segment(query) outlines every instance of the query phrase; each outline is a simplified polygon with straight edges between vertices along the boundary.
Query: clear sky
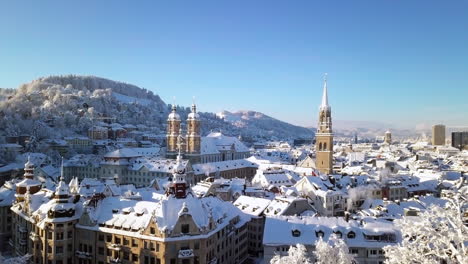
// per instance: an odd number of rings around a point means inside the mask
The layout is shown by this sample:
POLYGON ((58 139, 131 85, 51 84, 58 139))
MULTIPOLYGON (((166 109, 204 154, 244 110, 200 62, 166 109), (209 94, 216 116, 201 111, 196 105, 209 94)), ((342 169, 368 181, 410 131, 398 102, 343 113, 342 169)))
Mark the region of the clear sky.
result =
POLYGON ((414 127, 418 124, 442 122, 451 125, 468 125, 468 1, 379 1, 375 0, 363 1, 219 1, 18 1, 0 1, 0 87, 14 87, 41 76, 72 73, 98 76, 131 83, 152 90, 169 103, 175 95, 177 103, 188 106, 195 94, 200 111, 241 110, 255 110, 292 123, 314 127, 322 90, 322 75, 327 71, 329 82, 329 98, 335 120, 360 120, 385 122, 395 126, 414 127))

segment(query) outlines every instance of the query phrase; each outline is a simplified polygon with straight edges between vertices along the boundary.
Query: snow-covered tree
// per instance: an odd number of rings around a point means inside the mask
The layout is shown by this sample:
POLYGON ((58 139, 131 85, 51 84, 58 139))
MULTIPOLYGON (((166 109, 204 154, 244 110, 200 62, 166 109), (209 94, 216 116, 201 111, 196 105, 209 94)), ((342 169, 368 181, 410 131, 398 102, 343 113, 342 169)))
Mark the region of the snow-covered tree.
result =
POLYGON ((288 255, 286 256, 282 256, 278 255, 274 256, 270 262, 272 264, 298 264, 296 263, 310 264, 314 263, 309 255, 305 246, 300 244, 298 244, 294 247, 292 245, 288 251, 288 255))
POLYGON ((386 264, 409 263, 421 264, 460 263, 468 263, 468 250, 466 244, 468 240, 468 227, 465 225, 463 215, 468 206, 467 202, 468 192, 467 187, 465 187, 453 193, 453 197, 449 198, 444 208, 434 205, 429 208, 416 217, 406 217, 396 221, 397 226, 400 227, 403 237, 402 241, 399 245, 383 247, 387 258, 386 264))
POLYGON ((327 242, 321 239, 316 243, 316 247, 314 252, 316 260, 316 263, 323 264, 353 264, 354 259, 349 253, 349 248, 342 239, 334 238, 333 237, 327 242))

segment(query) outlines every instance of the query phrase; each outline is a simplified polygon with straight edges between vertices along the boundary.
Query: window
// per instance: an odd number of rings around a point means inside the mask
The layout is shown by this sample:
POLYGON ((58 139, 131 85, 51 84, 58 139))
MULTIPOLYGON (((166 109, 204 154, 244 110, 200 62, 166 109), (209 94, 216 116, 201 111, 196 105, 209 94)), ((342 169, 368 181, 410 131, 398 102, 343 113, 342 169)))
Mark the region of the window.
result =
POLYGON ((132 254, 132 261, 138 261, 138 255, 136 254, 132 254))
POLYGON ((63 247, 61 246, 57 246, 55 250, 55 253, 58 254, 62 254, 63 252, 63 247))
POLYGON ((189 224, 182 224, 181 227, 181 233, 185 234, 189 233, 189 224))
POLYGON ((150 228, 150 233, 153 234, 155 234, 155 228, 153 227, 150 228))
POLYGON ((102 247, 98 247, 98 254, 100 255, 104 255, 104 248, 102 247))
POLYGON ((299 230, 295 229, 293 230, 292 231, 292 236, 295 237, 299 237, 301 233, 299 230))
POLYGON ((347 234, 348 239, 349 238, 355 238, 356 235, 355 232, 351 231, 347 234))
POLYGON ((107 235, 106 237, 106 241, 108 242, 112 242, 112 236, 111 235, 107 235))
POLYGON ((322 231, 316 231, 316 236, 319 237, 324 237, 324 232, 322 231))
POLYGON ((98 240, 100 241, 104 241, 104 235, 100 234, 98 236, 98 240))

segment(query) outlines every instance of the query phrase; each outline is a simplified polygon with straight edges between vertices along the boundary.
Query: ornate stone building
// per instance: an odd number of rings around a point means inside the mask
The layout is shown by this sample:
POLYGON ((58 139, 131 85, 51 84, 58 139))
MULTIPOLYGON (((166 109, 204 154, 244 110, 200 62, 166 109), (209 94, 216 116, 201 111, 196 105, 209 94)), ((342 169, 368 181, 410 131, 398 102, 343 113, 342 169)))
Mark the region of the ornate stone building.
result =
POLYGON ((209 163, 243 159, 250 157, 250 151, 238 138, 225 136, 220 133, 212 132, 205 137, 201 137, 201 121, 200 116, 197 112, 196 104, 192 104, 191 113, 189 113, 186 121, 187 129, 185 135, 181 128, 181 119, 179 115, 176 111, 176 107, 174 105, 171 112, 168 117, 167 126, 166 157, 170 159, 175 159, 179 150, 178 143, 179 137, 182 143, 180 149, 184 158, 190 161, 191 164, 209 163))
MULTIPOLYGON (((172 179, 163 193, 150 188, 138 189, 138 192, 118 191, 122 195, 107 195, 99 192, 90 197, 80 196, 76 187, 66 185, 62 177, 54 192, 44 188, 33 194, 26 192, 22 194, 12 208, 13 216, 13 247, 16 255, 32 254, 32 263, 49 264, 64 264, 75 263, 80 264, 129 263, 162 264, 243 263, 248 255, 248 246, 247 225, 250 218, 230 203, 215 197, 198 198, 192 192, 187 181, 186 164, 178 154, 172 172, 172 179)), ((113 188, 124 188, 115 185, 113 188)))
MULTIPOLYGON (((30 254, 32 263, 45 264, 72 264, 75 253, 73 241, 75 229, 75 225, 80 215, 81 209, 80 196, 70 194, 68 186, 61 177, 60 181, 54 191, 42 188, 36 191, 36 183, 31 179, 29 170, 25 179, 29 182, 26 186, 26 191, 18 184, 17 189, 16 202, 11 208, 13 215, 13 231, 11 243, 14 254, 19 255, 30 254)), ((29 161, 26 165, 26 171, 30 168, 29 161)))
POLYGON ((323 91, 322 101, 319 110, 319 118, 316 136, 316 164, 317 168, 321 173, 330 174, 333 172, 333 138, 332 125, 331 108, 328 103, 327 86, 327 81, 325 76, 323 91))

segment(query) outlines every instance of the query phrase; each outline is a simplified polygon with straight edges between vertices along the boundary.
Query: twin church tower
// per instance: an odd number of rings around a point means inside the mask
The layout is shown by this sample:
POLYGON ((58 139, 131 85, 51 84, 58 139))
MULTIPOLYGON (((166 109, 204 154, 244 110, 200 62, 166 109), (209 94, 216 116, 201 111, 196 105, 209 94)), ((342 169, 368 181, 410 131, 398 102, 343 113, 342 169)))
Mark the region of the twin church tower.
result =
POLYGON ((201 148, 201 136, 200 117, 196 110, 196 106, 193 102, 191 110, 186 121, 187 127, 186 135, 183 135, 180 115, 176 111, 176 106, 172 105, 172 112, 169 114, 167 122, 167 147, 166 154, 168 158, 176 158, 179 152, 183 153, 186 158, 190 160, 192 164, 200 162, 201 148))

